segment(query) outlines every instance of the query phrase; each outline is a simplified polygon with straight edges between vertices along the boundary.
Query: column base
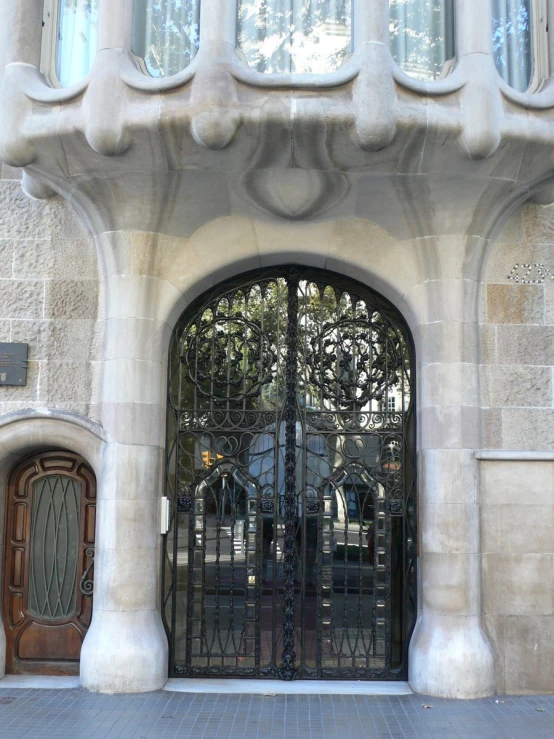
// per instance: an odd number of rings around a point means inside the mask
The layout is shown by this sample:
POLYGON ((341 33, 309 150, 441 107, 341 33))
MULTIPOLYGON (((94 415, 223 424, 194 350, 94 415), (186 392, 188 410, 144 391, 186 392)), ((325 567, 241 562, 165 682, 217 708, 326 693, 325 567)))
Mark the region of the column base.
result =
POLYGON ((495 681, 494 656, 489 642, 480 625, 480 619, 476 616, 455 616, 424 613, 419 616, 410 645, 409 656, 409 685, 415 692, 436 697, 449 698, 472 699, 486 697, 495 694, 495 681))
POLYGON ((94 611, 92 623, 82 647, 80 669, 81 685, 91 691, 105 693, 137 693, 154 691, 162 689, 168 679, 168 649, 167 640, 159 612, 155 610, 130 612, 94 611))

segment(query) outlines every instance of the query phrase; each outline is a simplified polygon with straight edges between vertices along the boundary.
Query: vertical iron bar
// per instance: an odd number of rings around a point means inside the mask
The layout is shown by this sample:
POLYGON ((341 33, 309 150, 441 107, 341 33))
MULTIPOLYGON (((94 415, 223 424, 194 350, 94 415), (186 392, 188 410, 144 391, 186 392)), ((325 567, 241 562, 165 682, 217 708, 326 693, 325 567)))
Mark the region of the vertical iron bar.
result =
POLYGON ((298 276, 291 272, 287 277, 287 323, 285 417, 285 483, 284 500, 285 525, 284 548, 284 612, 282 664, 279 672, 282 679, 291 680, 295 678, 295 589, 296 553, 295 539, 297 506, 296 473, 296 405, 297 385, 298 319, 298 276))

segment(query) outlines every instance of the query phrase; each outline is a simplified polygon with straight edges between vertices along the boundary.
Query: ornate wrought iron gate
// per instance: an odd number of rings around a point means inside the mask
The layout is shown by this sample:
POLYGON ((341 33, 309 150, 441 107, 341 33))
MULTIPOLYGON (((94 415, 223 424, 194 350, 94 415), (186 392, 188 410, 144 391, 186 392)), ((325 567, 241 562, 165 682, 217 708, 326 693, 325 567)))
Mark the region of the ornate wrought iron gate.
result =
POLYGON ((391 304, 360 284, 323 271, 290 267, 251 273, 200 298, 182 317, 173 335, 170 362, 166 491, 172 502, 171 528, 164 547, 163 614, 170 641, 170 675, 222 675, 292 678, 399 678, 406 674, 407 645, 415 619, 415 506, 413 360, 410 336, 401 317, 391 304))

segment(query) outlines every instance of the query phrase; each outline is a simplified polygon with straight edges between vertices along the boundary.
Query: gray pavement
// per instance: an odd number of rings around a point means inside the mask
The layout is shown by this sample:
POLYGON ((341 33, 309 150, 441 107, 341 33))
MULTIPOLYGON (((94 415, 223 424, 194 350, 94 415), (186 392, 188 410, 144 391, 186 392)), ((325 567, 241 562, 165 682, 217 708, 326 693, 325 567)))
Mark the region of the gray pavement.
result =
POLYGON ((5 739, 35 738, 62 739, 151 739, 181 737, 191 739, 283 738, 288 739, 368 739, 421 737, 485 739, 495 737, 511 737, 515 739, 554 738, 554 696, 503 697, 471 701, 442 700, 415 695, 399 696, 297 696, 196 694, 161 692, 137 695, 111 696, 92 694, 80 689, 12 689, 0 689, 0 738, 5 739))

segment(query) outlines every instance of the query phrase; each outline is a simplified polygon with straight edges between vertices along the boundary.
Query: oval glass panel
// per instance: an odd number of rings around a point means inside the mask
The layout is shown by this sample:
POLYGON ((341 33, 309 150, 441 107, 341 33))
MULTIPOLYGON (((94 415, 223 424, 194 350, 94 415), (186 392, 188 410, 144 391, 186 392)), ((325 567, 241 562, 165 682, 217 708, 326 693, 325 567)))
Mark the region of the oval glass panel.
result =
POLYGON ((250 66, 262 73, 327 73, 338 69, 351 49, 351 0, 239 0, 237 32, 237 45, 244 54, 250 66))
POLYGON ((30 546, 29 596, 28 611, 35 616, 47 621, 63 620, 75 612, 76 604, 76 583, 78 562, 81 489, 79 483, 72 478, 61 475, 49 475, 36 481, 33 486, 33 495, 30 546))
POLYGON ((59 0, 56 57, 56 75, 61 87, 67 87, 83 79, 90 70, 97 51, 98 23, 98 0, 59 0))
POLYGON ((502 78, 514 89, 522 92, 527 90, 533 77, 533 60, 531 0, 492 0, 493 30, 493 53, 497 69, 502 78))
POLYGON ((443 76, 449 69, 447 62, 455 58, 455 17, 454 0, 390 0, 390 43, 391 53, 396 62, 406 73, 415 78, 433 80, 443 76))
POLYGON ((158 78, 171 76, 185 69, 196 55, 199 45, 199 30, 200 0, 135 0, 133 52, 138 57, 143 60, 145 71, 152 76, 158 78))

